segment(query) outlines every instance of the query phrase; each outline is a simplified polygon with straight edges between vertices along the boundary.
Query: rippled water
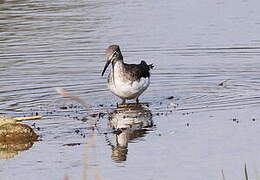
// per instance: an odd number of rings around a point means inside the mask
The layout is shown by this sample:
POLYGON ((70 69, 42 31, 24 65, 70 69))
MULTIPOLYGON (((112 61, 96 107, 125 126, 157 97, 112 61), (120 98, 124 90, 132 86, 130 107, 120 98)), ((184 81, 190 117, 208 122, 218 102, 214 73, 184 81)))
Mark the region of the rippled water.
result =
MULTIPOLYGON (((260 26, 259 1, 202 1, 139 1, 81 1, 1 0, 0 8, 0 114, 7 116, 21 116, 39 113, 45 117, 41 120, 26 123, 36 126, 35 131, 41 135, 42 141, 36 143, 29 149, 7 160, 1 160, 0 177, 4 179, 37 178, 42 179, 48 175, 51 179, 62 179, 67 175, 69 179, 82 179, 87 165, 89 177, 93 177, 94 168, 103 179, 119 179, 123 176, 128 179, 220 179, 222 168, 228 179, 243 179, 243 165, 247 162, 251 179, 256 178, 259 173, 259 143, 257 142, 259 125, 260 85, 260 39, 258 35, 260 26), (118 135, 109 124, 111 117, 107 114, 97 122, 97 129, 92 131, 91 119, 88 115, 91 110, 86 111, 75 102, 62 98, 54 91, 54 87, 62 87, 71 93, 80 97, 92 106, 92 111, 105 113, 114 111, 115 105, 119 100, 110 93, 106 86, 106 77, 101 77, 101 72, 105 63, 105 50, 109 44, 119 44, 126 62, 137 63, 142 59, 154 64, 155 68, 152 72, 152 83, 140 100, 149 104, 149 110, 153 116, 148 122, 149 126, 142 126, 118 135), (89 147, 90 140, 94 133, 96 147, 89 147), (120 138, 127 146, 122 148, 120 138), (74 146, 67 146, 72 143, 79 143, 74 146), (124 158, 118 163, 118 157, 124 158), (84 165, 87 155, 88 163, 84 165)), ((144 125, 147 120, 138 118, 144 125)))

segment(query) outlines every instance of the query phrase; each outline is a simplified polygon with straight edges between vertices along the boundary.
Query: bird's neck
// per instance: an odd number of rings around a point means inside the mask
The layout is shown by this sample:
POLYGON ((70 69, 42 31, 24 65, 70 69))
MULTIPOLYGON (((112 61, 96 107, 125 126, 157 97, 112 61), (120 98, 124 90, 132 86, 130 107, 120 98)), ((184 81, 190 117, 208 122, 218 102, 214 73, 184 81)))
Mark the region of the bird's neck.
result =
POLYGON ((112 73, 114 74, 118 74, 119 73, 120 75, 123 71, 124 73, 124 64, 123 60, 116 60, 118 61, 114 61, 112 64, 112 73))
POLYGON ((119 59, 118 59, 112 62, 112 64, 113 68, 117 66, 120 67, 124 64, 123 60, 119 59))

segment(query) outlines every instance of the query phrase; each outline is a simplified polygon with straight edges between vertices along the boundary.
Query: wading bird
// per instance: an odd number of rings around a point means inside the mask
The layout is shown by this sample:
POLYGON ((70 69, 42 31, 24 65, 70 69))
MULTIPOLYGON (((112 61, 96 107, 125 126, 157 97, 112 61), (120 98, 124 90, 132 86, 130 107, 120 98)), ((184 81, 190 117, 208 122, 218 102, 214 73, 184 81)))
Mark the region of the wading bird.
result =
POLYGON ((102 72, 102 77, 110 63, 112 64, 111 72, 109 73, 108 78, 108 86, 112 92, 114 94, 120 98, 122 99, 122 104, 124 104, 126 100, 132 99, 136 99, 136 103, 139 103, 139 97, 148 87, 150 83, 150 74, 149 70, 153 68, 153 64, 147 65, 148 64, 144 61, 140 61, 142 62, 139 64, 130 64, 124 63, 122 54, 118 45, 112 45, 107 48, 106 53, 107 62, 102 72))

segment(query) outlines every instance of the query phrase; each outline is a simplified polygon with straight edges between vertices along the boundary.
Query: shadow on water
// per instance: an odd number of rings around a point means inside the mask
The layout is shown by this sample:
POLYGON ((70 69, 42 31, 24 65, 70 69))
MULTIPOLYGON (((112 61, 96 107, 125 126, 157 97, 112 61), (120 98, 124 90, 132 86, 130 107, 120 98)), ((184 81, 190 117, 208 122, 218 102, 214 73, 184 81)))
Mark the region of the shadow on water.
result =
POLYGON ((116 162, 122 162, 127 160, 128 146, 128 142, 133 142, 138 139, 145 136, 149 130, 149 128, 153 127, 152 113, 151 112, 148 108, 143 105, 142 105, 138 107, 120 107, 115 109, 109 116, 109 124, 112 129, 113 127, 115 138, 115 144, 111 143, 111 141, 107 139, 108 143, 111 147, 112 148, 112 152, 111 159, 116 162))

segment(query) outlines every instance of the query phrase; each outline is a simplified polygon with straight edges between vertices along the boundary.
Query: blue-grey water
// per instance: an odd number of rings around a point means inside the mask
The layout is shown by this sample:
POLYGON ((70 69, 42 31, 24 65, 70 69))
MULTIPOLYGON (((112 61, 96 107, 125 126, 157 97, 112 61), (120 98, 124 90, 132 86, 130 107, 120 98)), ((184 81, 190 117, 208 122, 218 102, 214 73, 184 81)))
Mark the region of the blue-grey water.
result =
POLYGON ((167 179, 194 180, 223 179, 223 173, 226 179, 245 179, 244 166, 247 165, 249 179, 259 179, 260 175, 259 141, 260 101, 260 3, 256 0, 233 0, 227 1, 217 0, 209 1, 203 0, 191 1, 187 0, 139 1, 130 0, 126 1, 102 1, 32 0, 0 0, 0 116, 42 115, 43 119, 23 122, 32 126, 41 139, 26 150, 21 151, 7 150, 3 145, 0 149, 0 179, 108 179, 115 180, 124 178, 133 180, 142 179, 148 180, 167 179), (110 93, 106 85, 106 76, 101 78, 101 72, 105 63, 105 49, 111 44, 119 44, 126 63, 139 63, 141 59, 154 64, 151 77, 151 84, 147 91, 140 97, 140 101, 150 104, 146 112, 152 115, 135 118, 135 122, 124 122, 125 113, 109 117, 106 112, 113 112, 119 99, 110 93), (63 98, 55 92, 54 87, 62 87, 74 95, 78 96, 92 107, 87 110, 72 100, 63 98), (128 127, 129 123, 137 126, 119 134, 114 133, 112 127, 128 127), (88 116, 94 112, 101 112, 106 114, 100 118, 93 127, 96 118, 88 116))

